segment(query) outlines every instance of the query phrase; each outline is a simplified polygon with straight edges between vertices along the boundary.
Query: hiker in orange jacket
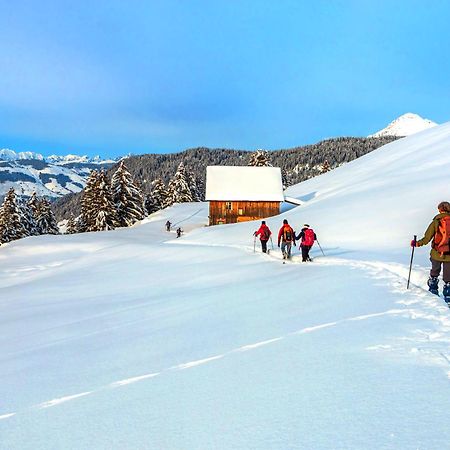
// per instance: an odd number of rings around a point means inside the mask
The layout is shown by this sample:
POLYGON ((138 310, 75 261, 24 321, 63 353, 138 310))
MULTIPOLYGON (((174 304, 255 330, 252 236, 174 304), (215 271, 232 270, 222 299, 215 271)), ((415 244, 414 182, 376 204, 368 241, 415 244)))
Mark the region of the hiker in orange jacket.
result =
POLYGON ((262 252, 266 253, 267 251, 267 243, 272 233, 271 232, 265 221, 262 221, 262 223, 260 227, 254 234, 255 237, 260 236, 260 240, 262 249, 262 252))
POLYGON ((283 255, 283 259, 287 259, 291 257, 291 249, 293 244, 295 247, 295 233, 291 226, 289 225, 287 219, 283 219, 283 224, 279 231, 278 236, 278 247, 280 247, 280 241, 281 243, 281 250, 283 255))
POLYGON ((435 216, 425 232, 424 237, 417 241, 411 241, 411 246, 416 247, 420 247, 426 245, 432 240, 430 259, 431 265, 430 276, 428 281, 429 291, 437 295, 439 294, 438 288, 439 278, 442 265, 444 286, 443 293, 445 301, 450 304, 450 247, 449 243, 450 235, 450 202, 441 202, 438 206, 438 210, 439 214, 435 216))

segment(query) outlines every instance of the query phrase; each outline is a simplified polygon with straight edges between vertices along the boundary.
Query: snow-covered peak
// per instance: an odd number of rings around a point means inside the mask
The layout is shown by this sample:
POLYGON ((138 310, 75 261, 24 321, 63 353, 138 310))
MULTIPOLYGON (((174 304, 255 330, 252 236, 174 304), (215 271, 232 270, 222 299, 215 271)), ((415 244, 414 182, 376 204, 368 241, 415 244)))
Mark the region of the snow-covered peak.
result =
POLYGON ((0 149, 0 160, 12 161, 21 160, 27 159, 44 160, 44 159, 43 155, 38 153, 32 152, 16 152, 12 150, 8 149, 0 149))
POLYGON ((411 135, 416 133, 433 127, 438 124, 428 119, 423 118, 417 114, 411 113, 406 113, 399 117, 393 121, 385 128, 369 136, 369 137, 392 136, 398 136, 402 137, 411 135))

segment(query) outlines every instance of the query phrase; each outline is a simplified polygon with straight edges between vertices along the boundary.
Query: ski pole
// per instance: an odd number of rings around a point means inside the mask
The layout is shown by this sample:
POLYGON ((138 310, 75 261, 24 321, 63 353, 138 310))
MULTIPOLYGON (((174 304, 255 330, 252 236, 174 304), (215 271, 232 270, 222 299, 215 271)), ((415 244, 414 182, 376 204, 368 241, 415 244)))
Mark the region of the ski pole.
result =
POLYGON ((325 257, 325 255, 321 246, 317 238, 316 240, 321 251, 324 257, 325 257))
MULTIPOLYGON (((407 284, 407 289, 409 289, 410 279, 412 267, 413 259, 414 256, 415 244, 413 248, 412 246, 411 260, 410 261, 409 272, 407 284)), ((414 244, 416 243, 417 237, 418 236, 414 235, 414 244)))

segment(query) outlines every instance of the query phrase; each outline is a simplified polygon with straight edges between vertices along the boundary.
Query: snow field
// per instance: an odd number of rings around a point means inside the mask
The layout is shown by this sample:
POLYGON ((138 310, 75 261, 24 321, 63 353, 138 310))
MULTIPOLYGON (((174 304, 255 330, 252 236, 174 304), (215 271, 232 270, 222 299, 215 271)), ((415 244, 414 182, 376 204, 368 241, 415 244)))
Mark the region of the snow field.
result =
POLYGON ((441 164, 448 166, 450 156, 441 153, 450 139, 450 126, 444 125, 389 145, 339 169, 291 188, 288 195, 304 200, 306 204, 267 221, 275 234, 285 216, 298 232, 305 221, 315 227, 326 257, 314 246, 312 264, 301 264, 296 249, 293 260, 283 265, 276 247, 269 255, 261 254, 258 241, 254 254, 252 234, 259 222, 205 228, 208 204, 179 204, 153 215, 137 226, 112 232, 26 238, 0 248, 0 449, 156 449, 449 449, 450 394, 450 312, 441 299, 424 290, 428 273, 428 249, 417 249, 411 289, 406 292, 411 234, 423 232, 434 214, 435 203, 445 199, 442 180, 445 170, 433 162, 441 154, 441 164), (187 232, 179 239, 163 230, 167 219, 187 232))

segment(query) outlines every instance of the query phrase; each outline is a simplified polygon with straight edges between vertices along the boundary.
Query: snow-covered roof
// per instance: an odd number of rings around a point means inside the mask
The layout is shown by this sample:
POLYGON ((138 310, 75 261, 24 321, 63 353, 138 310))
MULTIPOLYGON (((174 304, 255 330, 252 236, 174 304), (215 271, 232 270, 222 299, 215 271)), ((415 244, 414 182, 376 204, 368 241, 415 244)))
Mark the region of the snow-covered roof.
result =
POLYGON ((209 201, 270 201, 284 201, 281 173, 280 168, 270 167, 236 166, 207 166, 206 191, 206 200, 209 201))

